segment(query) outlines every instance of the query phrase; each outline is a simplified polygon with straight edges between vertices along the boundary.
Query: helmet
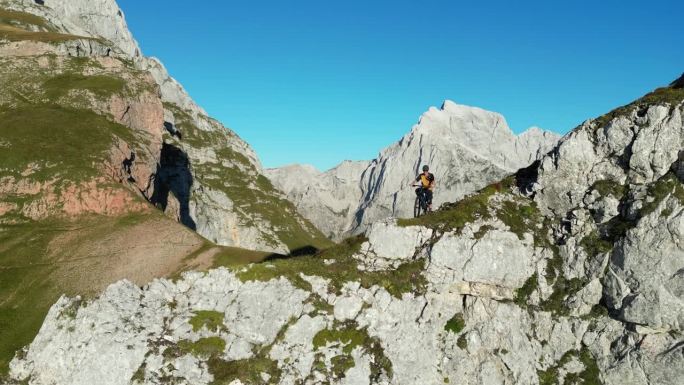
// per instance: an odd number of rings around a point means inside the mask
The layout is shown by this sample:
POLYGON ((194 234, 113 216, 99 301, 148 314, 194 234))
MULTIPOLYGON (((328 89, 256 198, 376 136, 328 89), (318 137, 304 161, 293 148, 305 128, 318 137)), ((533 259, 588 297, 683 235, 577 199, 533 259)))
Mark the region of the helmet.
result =
POLYGON ((424 165, 422 168, 423 171, 425 172, 429 171, 429 167, 428 165, 424 165))

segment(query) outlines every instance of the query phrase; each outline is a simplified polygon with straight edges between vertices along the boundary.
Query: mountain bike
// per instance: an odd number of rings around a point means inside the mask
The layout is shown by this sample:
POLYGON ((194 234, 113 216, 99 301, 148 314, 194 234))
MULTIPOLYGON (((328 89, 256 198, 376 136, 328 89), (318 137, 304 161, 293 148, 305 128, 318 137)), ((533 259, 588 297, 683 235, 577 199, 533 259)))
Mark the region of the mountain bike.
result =
MULTIPOLYGON (((418 218, 428 212, 428 206, 426 192, 425 188, 421 188, 419 193, 417 194, 414 205, 414 218, 418 218)), ((413 187, 417 187, 414 184, 413 187)))

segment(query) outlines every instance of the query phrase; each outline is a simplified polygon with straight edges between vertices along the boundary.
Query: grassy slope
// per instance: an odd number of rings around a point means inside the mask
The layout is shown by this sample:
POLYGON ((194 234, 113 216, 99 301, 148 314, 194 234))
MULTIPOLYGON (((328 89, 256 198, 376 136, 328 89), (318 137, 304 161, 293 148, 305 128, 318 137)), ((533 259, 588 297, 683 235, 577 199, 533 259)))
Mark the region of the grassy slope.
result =
POLYGON ((88 39, 88 38, 67 34, 59 33, 43 19, 39 17, 26 12, 14 11, 0 8, 0 40, 18 41, 27 40, 49 43, 55 43, 78 39, 88 39))
MULTIPOLYGON (((0 203, 16 204, 17 209, 0 216, 0 378, 6 374, 8 364, 16 351, 30 342, 37 332, 47 311, 60 295, 95 295, 110 283, 123 278, 128 278, 141 285, 157 276, 176 276, 183 270, 221 266, 233 266, 264 260, 268 254, 214 245, 154 210, 131 213, 119 217, 87 216, 66 219, 55 212, 46 220, 34 221, 21 215, 22 208, 41 198, 43 193, 35 195, 9 193, 0 195, 0 203), (139 261, 158 258, 148 263, 139 261)), ((38 65, 38 58, 0 58, 0 81, 6 91, 0 98, 0 178, 9 176, 37 183, 54 182, 57 192, 67 185, 89 180, 100 175, 99 167, 116 138, 125 141, 140 154, 144 154, 140 147, 149 142, 149 136, 112 122, 108 117, 95 113, 90 106, 93 101, 106 101, 112 95, 130 96, 154 86, 125 78, 115 71, 106 70, 96 61, 86 58, 61 58, 45 56, 49 66, 38 65), (24 172, 30 168, 35 169, 29 176, 24 172)), ((288 202, 276 199, 267 182, 257 177, 254 181, 260 188, 236 199, 246 211, 253 209, 250 200, 259 200, 267 218, 279 220, 280 235, 290 247, 310 246, 322 247, 331 244, 312 228, 306 229, 286 217, 279 207, 288 207, 288 202)), ((0 10, 0 40, 7 37, 6 30, 12 30, 11 41, 24 39, 45 41, 45 37, 62 39, 44 20, 31 15, 0 10), (29 26, 45 32, 27 32, 29 26)), ((236 162, 247 162, 240 154, 230 152, 227 147, 218 155, 236 162)), ((211 145, 224 144, 225 136, 195 138, 211 145)), ((240 174, 231 170, 219 170, 216 176, 229 178, 240 174)), ((113 182, 109 186, 129 192, 137 201, 143 201, 124 187, 113 182)), ((135 78, 136 70, 128 68, 123 71, 135 78)))
POLYGON ((196 148, 212 146, 220 163, 192 164, 194 175, 203 186, 222 191, 235 203, 235 210, 241 217, 245 226, 255 226, 255 217, 271 224, 278 238, 292 250, 312 247, 320 249, 333 245, 323 234, 297 212, 293 204, 284 198, 265 176, 261 175, 244 155, 232 150, 228 142, 233 134, 229 130, 224 133, 203 131, 194 125, 188 113, 170 104, 164 106, 175 114, 177 125, 183 134, 181 145, 196 148))
MULTIPOLYGON (((214 262, 229 265, 261 260, 266 255, 238 249, 217 247, 152 208, 115 217, 88 215, 67 219, 58 212, 51 212, 47 219, 36 221, 24 216, 21 209, 43 197, 44 191, 34 195, 11 192, 0 194, 0 204, 14 204, 16 208, 0 216, 0 379, 6 374, 9 362, 17 350, 31 342, 49 308, 61 294, 94 296, 110 283, 126 277, 141 285, 157 276, 172 276, 192 267, 210 267, 214 262)), ((4 92, 0 97, 0 178, 9 177, 35 183, 54 182, 57 194, 66 185, 90 180, 101 175, 100 167, 115 139, 123 140, 136 149, 149 142, 149 136, 113 122, 106 116, 96 114, 89 105, 94 101, 106 101, 113 94, 132 95, 149 85, 103 68, 94 60, 85 58, 60 58, 45 56, 41 58, 0 58, 0 79, 4 92), (38 59, 50 62, 48 66, 38 66, 38 59)), ((140 203, 145 202, 124 186, 113 181, 107 185, 124 192, 140 203)), ((7 12, 0 10, 0 25, 7 22, 7 12)), ((135 69, 123 69, 126 74, 135 77, 135 69)), ((22 21, 38 24, 36 20, 28 18, 22 21)))

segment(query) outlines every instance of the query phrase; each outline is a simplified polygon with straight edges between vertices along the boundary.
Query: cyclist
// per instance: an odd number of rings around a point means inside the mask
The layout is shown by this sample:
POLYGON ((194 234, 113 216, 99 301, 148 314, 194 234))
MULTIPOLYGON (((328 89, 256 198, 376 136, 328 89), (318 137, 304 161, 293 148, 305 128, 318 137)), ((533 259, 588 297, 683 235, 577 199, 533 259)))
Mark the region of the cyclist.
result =
POLYGON ((428 206, 428 212, 432 210, 432 205, 433 191, 435 184, 435 179, 433 174, 429 172, 429 166, 425 164, 422 168, 422 173, 417 176, 415 180, 412 184, 412 186, 420 186, 415 190, 417 195, 425 194, 426 202, 428 206), (420 182, 420 185, 416 185, 417 182, 420 182))

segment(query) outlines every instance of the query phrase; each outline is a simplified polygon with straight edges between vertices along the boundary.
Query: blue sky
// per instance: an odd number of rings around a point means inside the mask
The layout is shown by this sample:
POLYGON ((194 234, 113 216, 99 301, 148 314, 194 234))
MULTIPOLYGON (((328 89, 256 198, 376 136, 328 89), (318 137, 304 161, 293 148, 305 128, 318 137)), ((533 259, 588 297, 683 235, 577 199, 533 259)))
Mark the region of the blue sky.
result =
POLYGON ((600 115, 678 77, 684 70, 684 22, 684 2, 672 0, 535 1, 427 1, 405 0, 379 1, 177 1, 118 0, 145 55, 158 56, 202 107, 249 142, 267 167, 306 162, 324 170, 346 159, 373 159, 379 150, 402 137, 427 108, 448 99, 502 113, 516 133, 534 125, 564 133, 591 117, 600 115))

